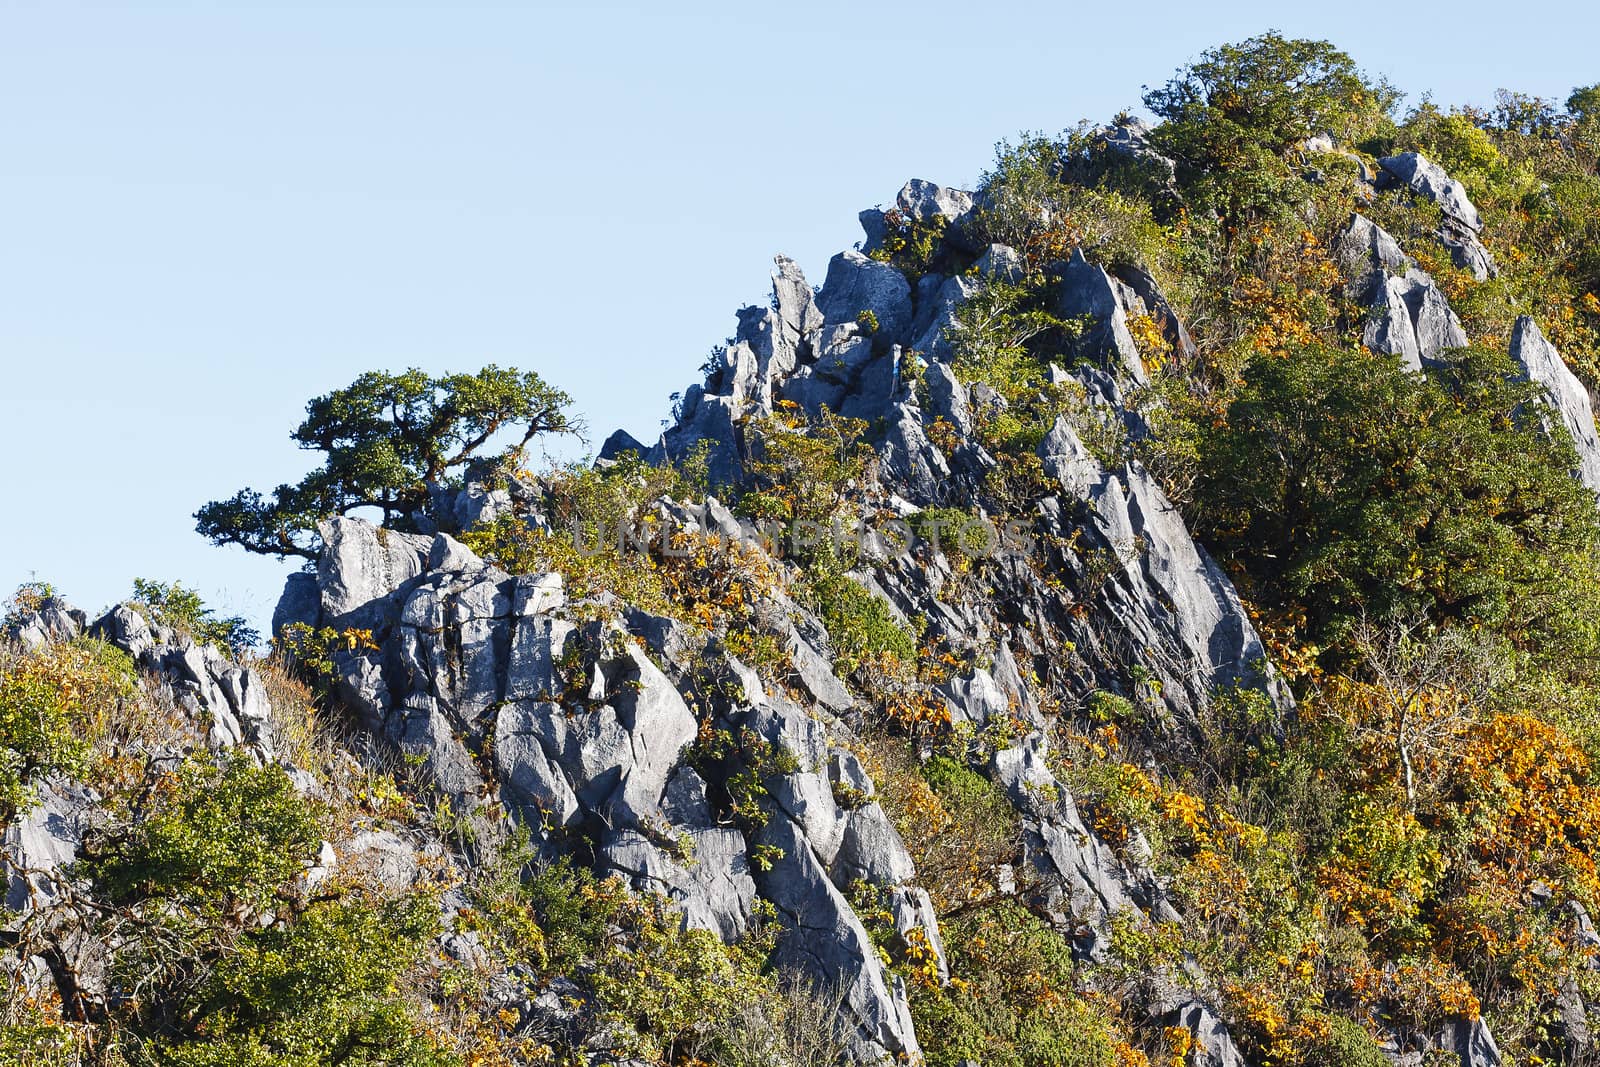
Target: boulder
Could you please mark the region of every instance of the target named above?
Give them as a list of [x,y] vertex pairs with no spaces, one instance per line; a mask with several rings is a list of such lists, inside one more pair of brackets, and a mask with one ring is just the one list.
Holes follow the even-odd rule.
[[1372,271],[1402,273],[1412,265],[1412,260],[1404,254],[1397,241],[1383,229],[1362,215],[1353,214],[1348,225],[1335,246],[1335,255],[1346,270],[1366,286],[1371,284]]
[[844,890],[857,881],[880,886],[895,886],[910,882],[915,878],[915,866],[902,840],[880,805],[871,803],[846,813],[844,820],[844,833],[830,872],[835,884]]
[[47,597],[35,610],[21,613],[19,617],[6,624],[6,635],[29,649],[37,649],[54,642],[70,640],[84,632],[88,622],[85,614],[58,597]]
[[1152,317],[1159,325],[1169,348],[1185,360],[1193,360],[1197,354],[1197,348],[1188,330],[1152,275],[1140,266],[1120,265],[1114,269],[1116,279],[1131,289],[1144,306],[1144,312]]
[[1019,283],[1026,275],[1026,263],[1020,254],[1009,246],[1000,244],[990,244],[974,264],[974,268],[981,276],[1009,283]]
[[271,622],[271,637],[276,638],[287,627],[298,623],[315,629],[318,625],[321,615],[321,594],[316,574],[302,571],[289,575],[275,608]]
[[1378,167],[1391,184],[1403,185],[1436,204],[1446,216],[1474,232],[1482,231],[1483,225],[1481,217],[1469,198],[1464,186],[1450,177],[1441,167],[1418,152],[1412,151],[1378,159]]
[[[950,342],[950,332],[955,326],[960,305],[979,291],[980,281],[962,274],[940,281],[938,288],[927,297],[919,302],[917,315],[912,326],[912,351],[919,353],[929,364],[947,363],[955,356]],[[925,281],[936,276],[925,276]]]
[[931,954],[935,979],[941,984],[948,982],[950,975],[949,967],[932,900],[925,890],[913,887],[897,887],[889,892],[888,906],[894,922],[899,949],[903,952],[914,950]]
[[788,927],[777,945],[777,964],[790,967],[827,986],[838,986],[843,994],[843,1006],[855,1028],[852,1053],[857,1062],[876,1062],[884,1056],[915,1061],[920,1053],[904,984],[886,971],[864,926],[828,874],[809,842],[809,837],[795,822],[780,813],[772,816],[755,837],[766,850],[767,870],[758,872],[756,882]]
[[1083,823],[1069,792],[1047,767],[1048,736],[1037,730],[1012,748],[997,750],[992,757],[992,777],[1023,816],[1024,854],[1042,879],[1044,903],[1072,942],[1075,954],[1084,959],[1103,960],[1110,947],[1110,917],[1134,906],[1129,891],[1130,876],[1115,856]]
[[933,361],[925,370],[924,378],[929,395],[929,414],[935,418],[941,418],[950,423],[964,438],[972,433],[974,426],[970,413],[966,388],[960,382],[947,364]]
[[358,518],[334,517],[318,525],[323,547],[318,563],[318,585],[321,595],[321,618],[336,628],[383,629],[392,621],[393,605],[390,598],[401,586],[425,572],[433,538],[384,530]]
[[1349,275],[1351,296],[1370,307],[1362,331],[1362,342],[1368,349],[1400,356],[1403,364],[1414,372],[1441,362],[1446,352],[1468,346],[1469,339],[1442,292],[1430,275],[1416,268],[1391,235],[1358,213],[1352,219],[1336,245],[1335,253]]
[[902,188],[896,198],[896,208],[911,221],[924,222],[940,216],[952,224],[963,219],[973,211],[976,201],[973,193],[944,186],[921,179],[911,179]]
[[870,311],[877,320],[879,336],[888,339],[899,338],[911,324],[912,308],[910,287],[903,274],[891,266],[853,251],[846,251],[834,256],[830,263],[823,288],[818,298],[818,304],[827,324],[857,323],[862,312]]
[[694,816],[694,826],[672,822],[673,851],[669,852],[635,829],[609,831],[599,853],[600,865],[627,878],[636,890],[663,894],[681,908],[685,927],[709,930],[730,943],[744,934],[749,924],[755,900],[755,887],[742,835],[735,829],[712,826],[708,813]]
[[[119,603],[94,623],[90,630],[91,635],[114,645],[126,653],[138,663],[156,646],[156,640],[145,616],[129,605]],[[300,583],[293,583],[299,591],[304,589]],[[292,575],[291,582],[294,578],[310,576]],[[315,582],[313,577],[312,586],[314,592]]]

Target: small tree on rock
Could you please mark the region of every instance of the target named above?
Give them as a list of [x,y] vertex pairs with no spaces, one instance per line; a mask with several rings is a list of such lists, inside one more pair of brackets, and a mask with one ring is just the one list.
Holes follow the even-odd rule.
[[291,436],[303,447],[325,453],[325,462],[295,485],[279,485],[269,497],[248,488],[226,500],[210,502],[196,512],[197,530],[218,545],[235,544],[257,553],[315,559],[320,549],[316,525],[325,518],[368,507],[380,511],[386,528],[415,529],[428,507],[431,490],[451,484],[467,464],[488,458],[481,452],[505,431],[521,432],[498,458],[513,462],[536,435],[577,431],[566,412],[570,397],[532,373],[489,366],[476,373],[434,377],[414,368],[401,374],[365,373],[349,386],[309,401],[306,418]]

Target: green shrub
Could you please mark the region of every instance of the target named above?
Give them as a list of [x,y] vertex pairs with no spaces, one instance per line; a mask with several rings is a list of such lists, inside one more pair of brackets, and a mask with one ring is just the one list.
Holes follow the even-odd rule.
[[1117,724],[1136,722],[1138,715],[1133,704],[1128,698],[1105,690],[1094,690],[1085,700],[1085,713],[1091,722]]
[[200,644],[215,644],[227,649],[236,657],[244,655],[259,643],[261,635],[240,616],[222,617],[206,606],[199,595],[176,582],[170,584],[136,578],[131,603],[140,609],[151,622],[171,627],[190,636]]
[[914,661],[916,654],[915,639],[896,619],[884,601],[852,578],[817,567],[807,570],[804,597],[817,611],[827,629],[833,650],[836,669],[846,677],[868,662],[882,662],[887,656],[904,664]]
[[763,971],[772,946],[769,930],[759,927],[735,945],[724,945],[712,931],[684,928],[682,918],[663,897],[633,893],[618,878],[599,879],[565,859],[542,865],[529,864],[523,856],[523,881],[514,898],[528,909],[517,922],[524,928],[514,939],[534,948],[530,958],[542,974],[567,976],[579,981],[594,998],[591,1006],[600,1025],[610,1027],[617,1053],[642,1057],[653,1062],[681,1062],[694,1056],[709,1062],[787,1067],[790,1061],[751,1059],[750,1029],[783,1033],[791,1046],[825,1038],[828,1021],[804,1010],[810,997],[798,994],[792,983]]
[[51,583],[35,579],[20,584],[4,604],[4,612],[0,619],[0,631],[8,631],[25,616],[38,610],[57,596],[57,591]]
[[946,987],[916,988],[911,1008],[929,1067],[954,1067],[964,1060],[975,1060],[989,1067],[1111,1067],[1118,1062],[1109,1019],[1076,994],[1070,949],[1060,934],[1016,904],[1007,903],[949,924],[943,933],[955,979]]
[[[996,146],[996,161],[983,178],[984,202],[977,212],[976,225],[986,241],[1010,246],[1021,254],[1031,273],[1067,258],[1079,246],[1098,262],[1141,266],[1161,274],[1174,260],[1175,245],[1172,232],[1155,220],[1151,202],[1138,191],[1126,191],[1077,182],[1063,167],[1063,159],[1085,154],[1089,138],[1081,133],[1063,142],[1036,135],[1025,135],[1014,145],[1003,141]],[[1035,275],[1027,284],[1034,285],[1043,279]]]
[[[772,417],[752,424],[749,431],[753,440],[751,470],[756,486],[737,501],[742,512],[755,518],[814,524],[820,531],[829,529],[852,492],[861,488],[873,451],[864,438],[867,423],[824,410],[818,418],[808,420],[791,405]],[[796,555],[808,560],[812,546],[797,544]]]
[[0,649],[0,823],[6,822],[31,803],[30,781],[40,776],[57,773],[81,774],[87,769],[90,746],[119,707],[136,694],[132,663],[123,653],[99,641],[84,639],[49,645],[38,650]]
[[218,964],[188,1004],[183,1020],[187,1033],[160,1041],[159,1060],[177,1067],[234,1067],[239,1064],[396,1067],[443,1067],[457,1060],[442,1050],[419,1021],[412,1006],[396,991],[399,978],[417,962],[438,921],[437,902],[415,895],[392,903],[371,904],[350,900],[316,903],[292,924],[249,933]]
[[1391,1062],[1371,1034],[1360,1024],[1343,1016],[1329,1014],[1324,1017],[1328,1028],[1326,1035],[1309,1042],[1300,1061],[1301,1067],[1387,1067]]
[[213,916],[240,908],[263,909],[316,855],[322,835],[314,809],[296,792],[287,774],[276,765],[256,766],[244,752],[232,752],[219,765],[194,756],[174,774],[159,780],[153,810],[114,839],[89,863],[99,888],[115,901],[124,902],[156,898]]
[[1593,498],[1572,476],[1576,458],[1564,432],[1553,441],[1527,412],[1538,402],[1534,388],[1513,378],[1506,356],[1468,351],[1451,374],[1425,377],[1405,371],[1393,357],[1317,346],[1254,363],[1242,391],[1205,440],[1202,482],[1197,493],[1202,530],[1225,558],[1241,563],[1270,596],[1305,606],[1315,635],[1338,631],[1363,613],[1382,621],[1422,611],[1435,620],[1496,629],[1521,645],[1536,639],[1559,647],[1583,646],[1593,608],[1574,592],[1591,582],[1598,531]]

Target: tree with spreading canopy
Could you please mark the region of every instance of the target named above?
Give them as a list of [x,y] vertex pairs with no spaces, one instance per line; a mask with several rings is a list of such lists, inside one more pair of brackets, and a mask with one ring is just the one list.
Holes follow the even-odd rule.
[[1301,605],[1318,632],[1338,632],[1363,615],[1382,621],[1422,614],[1435,622],[1488,628],[1521,645],[1561,648],[1571,657],[1587,646],[1592,608],[1588,594],[1600,532],[1593,494],[1569,474],[1578,464],[1566,430],[1539,417],[1543,397],[1501,353],[1465,348],[1429,377],[1407,371],[1395,357],[1346,348],[1313,346],[1257,361],[1245,374],[1244,384],[1225,416],[1203,432],[1198,528],[1224,560],[1243,565],[1264,598]]
[[1389,83],[1366,76],[1349,55],[1328,42],[1288,38],[1273,32],[1209,50],[1161,87],[1146,90],[1143,101],[1163,121],[1153,135],[1158,148],[1175,158],[1188,185],[1186,200],[1219,210],[1231,224],[1272,210],[1295,172],[1288,157],[1311,137],[1329,132],[1342,144],[1356,143],[1384,128],[1399,95]]
[[[325,462],[295,485],[281,484],[268,496],[247,488],[226,500],[209,502],[195,513],[198,531],[219,545],[234,544],[260,554],[316,558],[320,548],[316,530],[322,519],[364,508],[380,510],[384,526],[402,530],[416,529],[427,512],[432,490],[452,484],[468,464],[489,459],[517,461],[528,443],[541,434],[576,432],[579,428],[568,416],[569,395],[545,382],[539,375],[490,365],[474,374],[451,374],[435,377],[415,368],[399,374],[368,372],[349,385],[308,402],[306,418],[291,436],[301,447],[325,453]],[[482,451],[507,431],[517,436],[497,457],[484,456]]]

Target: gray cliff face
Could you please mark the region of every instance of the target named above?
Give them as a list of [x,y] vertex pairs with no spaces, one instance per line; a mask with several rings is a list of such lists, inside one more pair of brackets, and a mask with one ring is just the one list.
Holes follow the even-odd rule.
[[1401,356],[1404,364],[1416,372],[1438,364],[1448,351],[1468,346],[1469,338],[1433,278],[1416,267],[1392,236],[1363,216],[1355,214],[1336,247],[1336,253],[1350,277],[1350,294],[1368,309],[1361,341],[1371,350]]
[[[359,520],[338,519],[327,526],[319,581],[324,593],[318,622],[359,619],[370,624],[379,649],[339,654],[340,685],[369,728],[420,762],[427,780],[474,821],[481,842],[503,835],[508,819],[527,825],[552,853],[587,840],[599,871],[621,875],[642,891],[661,892],[680,906],[686,922],[732,940],[747,930],[758,896],[771,902],[793,932],[779,950],[783,959],[843,988],[857,1028],[857,1052],[863,1060],[918,1051],[903,987],[889,975],[843,891],[857,881],[912,895],[915,866],[881,808],[873,801],[845,810],[834,798],[841,777],[872,784],[843,744],[852,735],[826,708],[850,704],[844,685],[826,669],[827,648],[802,632],[825,633],[794,604],[784,613],[800,676],[794,691],[811,693],[817,704],[802,706],[680,622],[615,605],[568,604],[559,574],[509,576],[488,566],[445,535],[386,546],[406,556],[388,574],[406,574],[412,558],[430,563],[402,582],[368,581],[346,569],[384,558],[383,532]],[[728,768],[695,760],[690,750],[701,725],[685,699],[696,693],[720,729],[755,736],[793,757],[794,768],[769,776],[770,807],[761,826],[735,826],[717,814],[711,794],[727,787]],[[355,604],[347,594],[363,588],[373,599]]]

